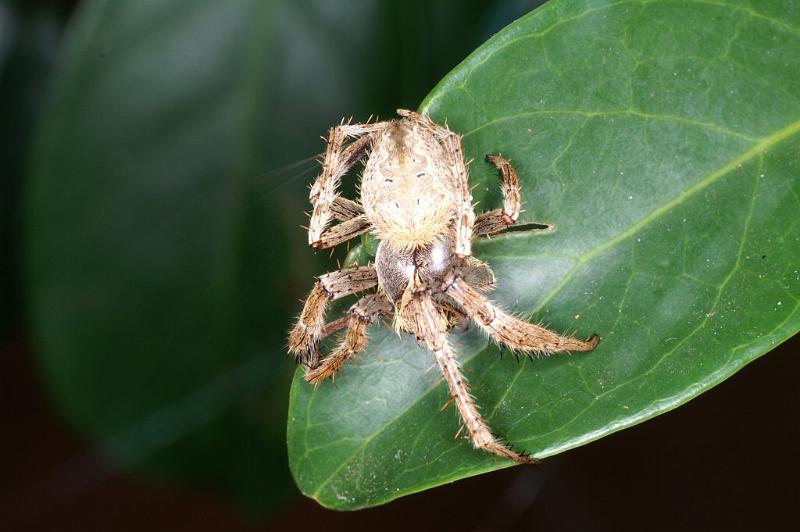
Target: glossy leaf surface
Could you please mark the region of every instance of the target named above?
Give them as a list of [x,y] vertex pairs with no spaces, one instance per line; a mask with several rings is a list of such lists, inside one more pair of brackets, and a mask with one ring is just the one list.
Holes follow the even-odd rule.
[[[499,202],[496,179],[482,156],[499,152],[513,160],[521,175],[526,220],[552,223],[556,229],[545,234],[510,234],[476,244],[474,254],[492,264],[500,283],[492,297],[508,308],[560,331],[576,331],[581,338],[595,332],[604,338],[594,353],[516,362],[473,330],[454,336],[476,398],[493,429],[519,447],[542,458],[573,448],[670,410],[714,386],[797,331],[800,320],[800,10],[794,3],[720,1],[552,1],[496,35],[445,78],[420,108],[462,134],[480,209],[494,208]],[[288,434],[291,469],[302,491],[330,508],[353,509],[377,504],[450,481],[511,465],[472,449],[468,441],[452,439],[460,425],[453,410],[439,411],[449,397],[428,353],[413,340],[376,327],[368,351],[338,378],[314,391],[296,374],[292,390]]]

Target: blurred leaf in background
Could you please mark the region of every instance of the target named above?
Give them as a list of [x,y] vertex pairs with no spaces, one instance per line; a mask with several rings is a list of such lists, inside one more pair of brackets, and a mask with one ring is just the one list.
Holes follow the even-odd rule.
[[313,155],[325,148],[318,136],[344,116],[388,115],[399,105],[414,107],[435,82],[493,32],[536,2],[437,2],[217,1],[91,0],[81,3],[70,24],[31,157],[31,168],[25,188],[24,273],[34,345],[53,398],[68,419],[117,465],[224,493],[254,514],[265,512],[296,492],[288,475],[285,445],[285,411],[292,365],[285,356],[284,335],[314,274],[331,267],[326,255],[313,256],[299,227],[305,220],[307,186],[316,171]]
[[19,280],[18,235],[19,199],[28,146],[34,123],[42,104],[45,81],[50,71],[63,21],[62,11],[46,3],[5,1],[0,4],[0,112],[4,127],[0,128],[0,233],[0,316],[0,338],[4,338],[12,325],[19,325]]

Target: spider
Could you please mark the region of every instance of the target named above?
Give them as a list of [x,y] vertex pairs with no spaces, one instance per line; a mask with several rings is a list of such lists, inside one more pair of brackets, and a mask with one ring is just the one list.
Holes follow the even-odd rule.
[[[297,322],[289,335],[289,352],[306,366],[305,379],[316,386],[333,375],[353,356],[363,351],[367,346],[366,327],[381,318],[393,316],[395,330],[415,335],[433,354],[473,446],[517,462],[530,463],[536,461],[532,456],[517,452],[494,435],[479,412],[448,336],[454,313],[470,318],[497,343],[518,352],[547,354],[568,351],[590,351],[599,343],[597,334],[584,342],[512,317],[482,294],[496,287],[496,279],[489,265],[471,256],[472,238],[494,235],[516,224],[522,206],[518,175],[508,160],[496,154],[486,157],[499,171],[504,207],[475,216],[460,136],[424,115],[408,110],[398,109],[399,119],[366,124],[342,123],[329,131],[322,172],[310,189],[312,209],[307,240],[314,249],[329,248],[370,231],[379,241],[374,264],[331,272],[319,277],[310,293]],[[341,177],[356,163],[367,157],[360,185],[360,204],[337,194]],[[325,324],[326,308],[331,301],[377,287],[376,291],[359,299],[342,319]],[[321,338],[346,325],[347,329],[339,346],[327,357],[321,358],[317,347]]]

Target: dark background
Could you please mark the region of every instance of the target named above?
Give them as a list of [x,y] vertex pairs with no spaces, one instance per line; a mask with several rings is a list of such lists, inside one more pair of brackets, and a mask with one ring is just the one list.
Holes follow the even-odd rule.
[[[0,203],[0,417],[4,420],[0,452],[0,531],[98,530],[408,530],[797,530],[796,510],[800,502],[797,413],[800,340],[794,338],[712,390],[675,411],[547,461],[541,466],[512,468],[413,495],[381,507],[353,513],[331,513],[289,487],[277,507],[263,513],[246,512],[213,491],[125,471],[111,465],[89,440],[63,419],[37,361],[25,297],[26,265],[19,255],[21,208],[29,145],[46,94],[48,77],[59,53],[63,31],[75,11],[76,1],[43,1],[3,2],[0,14],[19,22],[0,59],[1,160]],[[395,106],[415,107],[436,81],[490,35],[539,2],[419,1],[360,2],[381,12],[384,23],[370,38],[371,52],[364,63],[352,66],[371,81],[356,105],[345,112],[389,114]],[[315,138],[343,111],[333,108],[299,120],[294,134]],[[287,147],[285,157],[264,169],[273,170],[313,152],[309,145]],[[454,28],[447,26],[446,20],[460,17],[471,23]],[[431,38],[431,27],[443,28]],[[309,73],[309,83],[319,82]]]

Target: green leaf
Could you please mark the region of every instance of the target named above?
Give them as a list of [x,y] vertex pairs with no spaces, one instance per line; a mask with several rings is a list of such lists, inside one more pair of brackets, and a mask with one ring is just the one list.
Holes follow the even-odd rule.
[[[493,297],[508,308],[560,331],[576,331],[581,338],[596,332],[604,338],[595,352],[515,361],[474,331],[454,335],[476,398],[493,429],[521,449],[543,458],[579,446],[677,407],[720,382],[795,333],[800,326],[800,216],[800,6],[782,1],[552,1],[501,31],[448,75],[424,101],[420,109],[462,134],[480,209],[494,208],[498,203],[497,179],[483,160],[484,153],[502,153],[513,161],[521,175],[526,220],[552,223],[556,229],[545,234],[515,233],[476,244],[474,254],[492,264],[500,284]],[[336,380],[313,391],[297,372],[291,392],[288,437],[291,470],[302,491],[329,508],[354,509],[378,504],[443,483],[512,465],[471,448],[468,441],[452,439],[460,425],[454,411],[439,412],[448,395],[429,354],[411,338],[373,328],[369,350]]]

